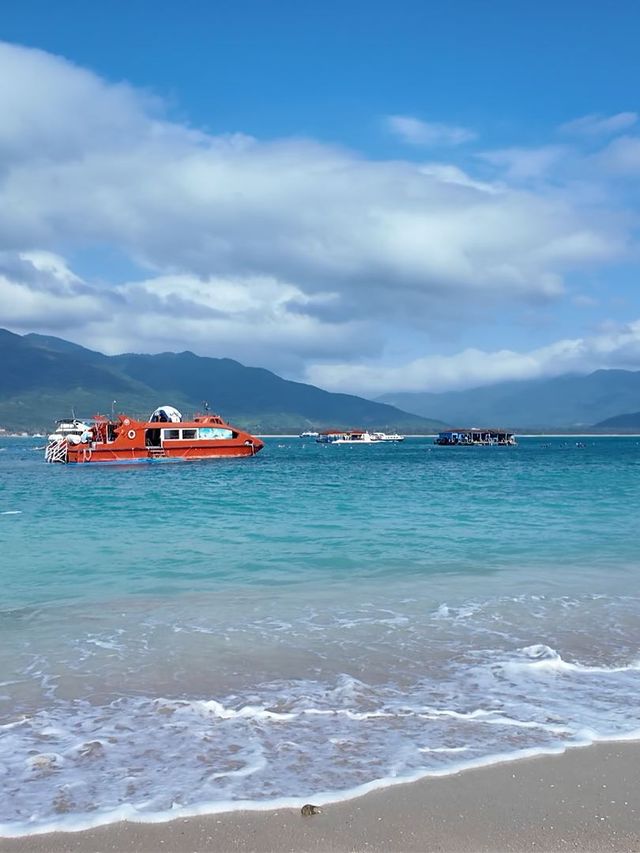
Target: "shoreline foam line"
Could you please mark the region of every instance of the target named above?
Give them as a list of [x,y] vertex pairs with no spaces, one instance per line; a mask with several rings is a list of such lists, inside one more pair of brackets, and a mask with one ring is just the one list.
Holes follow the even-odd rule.
[[79,833],[52,833],[35,837],[0,841],[0,853],[90,853],[94,851],[169,850],[179,853],[209,850],[233,850],[237,853],[272,853],[277,850],[351,852],[365,849],[371,853],[441,851],[445,853],[494,853],[498,850],[561,852],[569,849],[595,852],[640,850],[640,831],[636,814],[637,790],[640,785],[640,743],[620,745],[596,744],[589,750],[571,750],[564,755],[547,756],[503,764],[437,780],[426,780],[371,793],[359,799],[325,808],[321,816],[310,818],[288,809],[178,819],[164,824],[123,823]]
[[212,802],[177,808],[175,804],[167,811],[143,813],[130,804],[124,804],[118,808],[96,816],[91,820],[70,817],[37,826],[27,823],[14,824],[0,823],[0,840],[26,838],[55,833],[77,833],[112,826],[122,822],[153,825],[169,823],[175,820],[245,812],[270,812],[281,809],[298,809],[312,799],[315,804],[322,806],[341,804],[363,797],[369,794],[423,781],[448,778],[474,770],[486,769],[500,765],[511,764],[526,760],[560,755],[598,745],[629,743],[640,745],[640,728],[628,733],[612,737],[599,738],[591,732],[584,740],[546,748],[529,747],[511,752],[497,753],[468,761],[464,761],[439,770],[422,771],[402,777],[387,777],[369,782],[341,792],[332,791],[306,795],[302,797],[283,797],[260,802],[247,800]]

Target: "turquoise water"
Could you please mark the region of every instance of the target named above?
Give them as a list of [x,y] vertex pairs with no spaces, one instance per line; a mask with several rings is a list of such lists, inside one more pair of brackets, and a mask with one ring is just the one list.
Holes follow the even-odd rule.
[[600,739],[639,736],[640,638],[640,444],[637,438],[522,439],[516,448],[439,448],[426,439],[411,439],[400,445],[325,446],[298,439],[270,439],[257,458],[189,464],[122,467],[46,466],[34,440],[3,440],[0,445],[0,537],[3,593],[0,614],[0,833],[17,834],[50,828],[87,826],[127,817],[149,819],[239,807],[337,799],[371,787],[517,755],[547,752]]

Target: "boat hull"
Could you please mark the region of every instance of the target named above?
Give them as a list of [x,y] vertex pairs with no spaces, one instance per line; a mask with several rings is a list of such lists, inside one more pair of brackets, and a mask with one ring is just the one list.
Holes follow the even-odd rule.
[[67,463],[72,464],[123,463],[121,464],[142,463],[178,462],[198,461],[210,459],[237,458],[249,457],[255,455],[261,448],[244,445],[224,448],[218,447],[209,449],[197,448],[174,450],[167,450],[162,454],[137,451],[133,449],[129,450],[118,450],[81,447],[69,449]]
[[363,445],[378,444],[382,443],[379,439],[356,440],[345,440],[339,439],[334,441],[324,442],[333,445]]

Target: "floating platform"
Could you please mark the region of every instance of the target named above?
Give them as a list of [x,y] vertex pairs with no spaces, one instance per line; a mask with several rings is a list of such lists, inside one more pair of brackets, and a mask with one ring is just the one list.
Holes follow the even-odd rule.
[[465,446],[486,445],[513,446],[517,444],[514,434],[504,429],[484,428],[462,428],[458,429],[450,430],[440,432],[435,440],[435,444],[447,446],[461,445]]

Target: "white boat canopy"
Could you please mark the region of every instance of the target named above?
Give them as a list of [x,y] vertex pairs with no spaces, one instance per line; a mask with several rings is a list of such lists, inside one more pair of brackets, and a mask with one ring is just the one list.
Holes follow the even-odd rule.
[[157,408],[151,415],[149,419],[152,422],[171,422],[176,423],[182,421],[182,415],[174,406],[165,405]]

